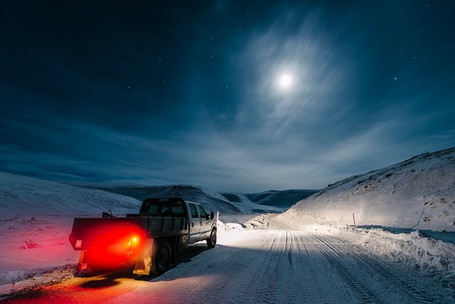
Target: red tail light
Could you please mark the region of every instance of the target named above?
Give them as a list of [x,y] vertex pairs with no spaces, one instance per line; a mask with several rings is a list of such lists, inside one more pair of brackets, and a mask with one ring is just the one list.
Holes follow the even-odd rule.
[[134,236],[131,236],[129,241],[128,244],[129,247],[137,247],[140,243],[140,237],[136,235],[132,235]]

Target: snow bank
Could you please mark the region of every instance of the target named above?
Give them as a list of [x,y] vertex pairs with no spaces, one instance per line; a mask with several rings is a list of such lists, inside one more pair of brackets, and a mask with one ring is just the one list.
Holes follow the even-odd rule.
[[434,273],[443,272],[455,277],[455,244],[448,243],[433,239],[421,234],[417,230],[410,233],[393,233],[379,229],[347,229],[348,233],[343,230],[344,237],[351,242],[368,248],[377,255],[402,264],[408,267],[434,274]]
[[455,244],[444,242],[427,237],[416,231],[409,233],[393,233],[379,229],[348,229],[339,232],[342,237],[352,243],[355,244],[377,256],[394,263],[398,263],[407,268],[415,270],[425,275],[431,280],[450,290],[455,290]]

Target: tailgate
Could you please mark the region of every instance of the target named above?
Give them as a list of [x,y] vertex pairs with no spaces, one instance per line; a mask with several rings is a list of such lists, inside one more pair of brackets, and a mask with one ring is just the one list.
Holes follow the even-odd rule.
[[95,246],[99,246],[103,244],[107,244],[115,242],[124,238],[129,238],[131,235],[136,234],[143,236],[144,232],[141,228],[142,220],[141,218],[75,218],[73,224],[73,225],[69,240],[74,250],[86,250]]

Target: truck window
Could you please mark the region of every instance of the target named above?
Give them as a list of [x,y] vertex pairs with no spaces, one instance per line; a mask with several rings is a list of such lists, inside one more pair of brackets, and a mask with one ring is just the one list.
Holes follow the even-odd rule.
[[164,216],[167,216],[172,215],[172,211],[170,207],[166,205],[161,205],[160,207],[160,211],[159,213]]
[[202,206],[198,205],[198,207],[201,219],[202,218],[206,218],[207,213],[206,212]]
[[197,208],[195,204],[189,203],[190,211],[191,209],[191,214],[192,218],[196,218],[200,217],[198,215]]
[[159,203],[148,202],[145,209],[140,211],[145,212],[154,215],[158,214]]
[[184,216],[185,212],[184,213],[184,209],[182,205],[178,205],[180,206],[173,206],[172,209],[172,215],[175,216]]
[[143,214],[155,216],[165,216],[180,217],[185,216],[185,210],[183,201],[179,199],[146,199],[143,204],[139,213]]

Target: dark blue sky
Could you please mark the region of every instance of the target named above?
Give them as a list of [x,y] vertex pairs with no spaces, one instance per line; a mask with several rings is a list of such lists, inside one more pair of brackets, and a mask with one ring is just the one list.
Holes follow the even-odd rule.
[[[1,1],[0,23],[0,170],[59,181],[109,182],[122,181],[152,184],[191,184],[209,187],[215,190],[252,192],[270,189],[321,188],[342,178],[387,166],[418,154],[455,146],[455,1],[80,1]],[[281,82],[285,74],[289,83]]]

